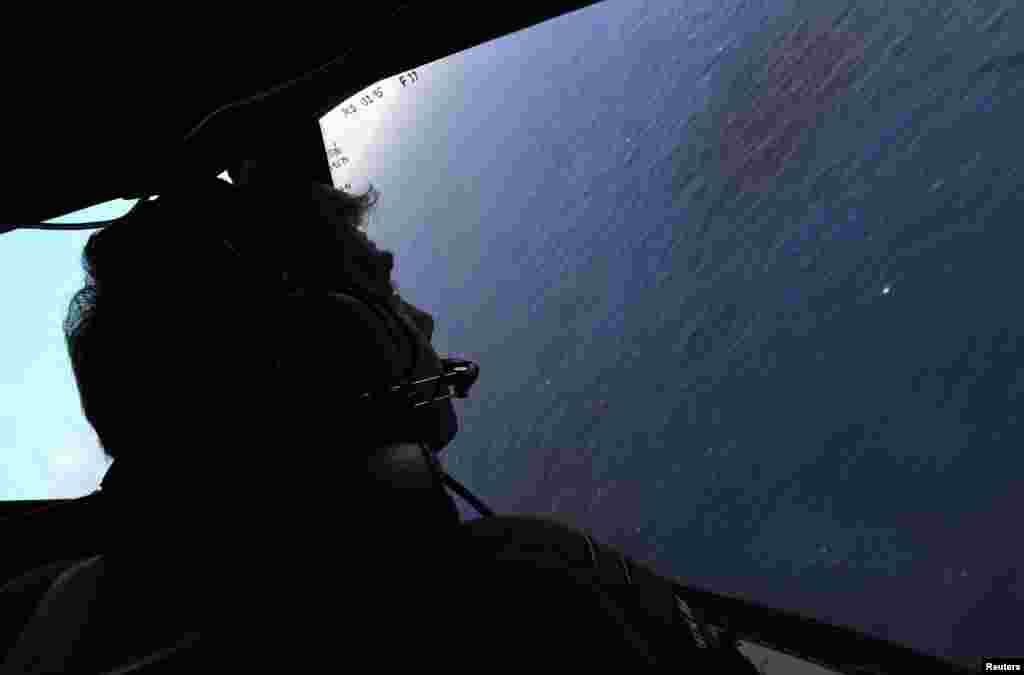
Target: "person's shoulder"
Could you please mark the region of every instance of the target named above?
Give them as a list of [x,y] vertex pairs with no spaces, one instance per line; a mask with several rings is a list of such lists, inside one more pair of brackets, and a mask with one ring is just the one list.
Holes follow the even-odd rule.
[[[506,639],[516,640],[519,650],[534,655],[549,654],[551,658],[564,658],[567,666],[591,660],[596,664],[618,663],[636,665],[654,663],[645,640],[639,637],[615,599],[602,584],[591,561],[586,538],[581,531],[550,519],[528,516],[504,516],[463,522],[462,542],[465,559],[459,567],[466,572],[459,581],[464,605],[478,616],[489,618]],[[482,645],[494,639],[482,619],[472,627]]]

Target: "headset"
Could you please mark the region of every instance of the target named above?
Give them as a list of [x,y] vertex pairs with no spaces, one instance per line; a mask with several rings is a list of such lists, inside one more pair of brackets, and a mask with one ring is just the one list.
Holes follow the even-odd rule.
[[[338,402],[356,417],[362,411],[388,417],[390,430],[382,434],[382,441],[415,443],[419,448],[437,483],[451,490],[485,517],[495,513],[467,489],[443,470],[437,456],[454,438],[459,430],[451,399],[466,399],[479,376],[480,366],[469,359],[436,356],[430,343],[401,309],[401,302],[396,293],[386,296],[351,284],[329,290],[306,287],[289,276],[287,272],[268,270],[268,263],[249,253],[229,235],[220,239],[228,256],[244,269],[246,281],[263,285],[271,296],[276,297],[285,311],[316,315],[318,311],[345,313],[347,321],[357,322],[371,332],[376,344],[394,344],[397,354],[407,355],[402,365],[408,364],[398,378],[366,391],[350,400]],[[177,195],[165,191],[158,200],[140,199],[125,220],[130,221],[148,211],[159,211],[181,198],[191,201],[202,199],[204,209],[235,205],[248,197],[247,189],[216,179],[185,184]],[[110,487],[117,472],[112,465],[100,485]],[[278,321],[282,331],[288,331],[288,322]],[[216,245],[217,239],[212,235],[208,240]],[[117,224],[123,229],[127,222]]]

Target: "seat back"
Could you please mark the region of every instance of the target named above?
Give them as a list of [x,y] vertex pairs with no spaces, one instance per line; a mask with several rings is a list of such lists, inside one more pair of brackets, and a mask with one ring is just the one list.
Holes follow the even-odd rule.
[[66,672],[68,661],[89,619],[90,610],[95,600],[99,580],[103,572],[103,557],[99,555],[79,560],[60,573],[40,601],[0,668],[0,673],[38,674]]
[[161,649],[146,656],[104,672],[102,675],[170,675],[174,673],[183,673],[206,672],[208,663],[204,663],[204,656],[199,652],[200,640],[200,633],[188,633],[176,643],[166,648]]
[[29,619],[35,612],[42,598],[62,573],[79,562],[79,558],[67,558],[33,568],[29,568],[0,586],[0,665],[15,644]]

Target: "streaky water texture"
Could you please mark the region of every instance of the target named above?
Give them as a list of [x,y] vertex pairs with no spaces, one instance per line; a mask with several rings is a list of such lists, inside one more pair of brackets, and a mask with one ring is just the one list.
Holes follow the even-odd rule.
[[[449,453],[448,467],[500,511],[553,513],[685,581],[858,627],[929,652],[958,657],[1014,652],[1024,596],[1018,573],[1024,554],[1014,519],[1022,505],[1019,487],[1024,356],[1020,307],[1022,231],[1019,121],[1024,113],[1024,13],[1010,1],[641,2],[606,2],[458,57],[459,81],[420,118],[437,137],[400,157],[411,168],[442,162],[449,184],[422,198],[431,210],[408,218],[419,234],[399,258],[416,270],[416,297],[438,314],[438,344],[471,350],[484,366],[476,397],[463,405],[463,432]],[[386,208],[391,185],[415,186],[396,161],[395,175],[378,181]]]

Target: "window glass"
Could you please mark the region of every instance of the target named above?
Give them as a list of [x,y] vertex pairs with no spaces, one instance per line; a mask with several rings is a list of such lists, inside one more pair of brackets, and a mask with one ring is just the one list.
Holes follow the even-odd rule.
[[[500,513],[539,513],[557,517],[685,582],[850,626],[949,658],[1014,652],[1024,592],[1019,571],[1024,556],[1013,518],[1020,509],[1022,350],[1018,306],[1021,196],[1018,138],[1024,91],[1020,51],[1024,17],[1005,2],[901,4],[874,0],[676,3],[669,0],[611,0],[381,81],[326,116],[321,122],[335,185],[359,192],[371,183],[382,193],[368,232],[396,255],[396,280],[407,299],[435,315],[437,350],[479,360],[482,373],[471,398],[457,403],[462,431],[443,456],[448,469]],[[60,329],[68,301],[83,281],[78,258],[90,231],[17,231],[4,236],[0,250],[0,280],[5,286],[4,356],[0,363],[0,446],[5,450],[4,499],[71,497],[93,491],[106,464],[81,413]],[[114,218],[131,206],[119,201],[66,216],[77,222]]]
[[[0,362],[0,446],[4,453],[4,472],[0,486],[0,500],[80,497],[95,490],[109,463],[99,447],[97,437],[83,417],[61,327],[70,301],[85,281],[80,254],[93,229],[52,231],[18,230],[4,234],[0,242],[0,284],[9,291],[3,297],[4,325],[13,328],[4,332],[4,354]],[[118,199],[95,205],[45,222],[57,224],[102,222],[126,215],[137,200]],[[226,172],[219,177],[230,182]]]
[[416,69],[416,81],[386,80],[325,117],[325,141],[349,159],[344,179],[372,182],[382,193],[370,234],[397,253],[396,276],[409,298],[436,316],[436,346],[478,359],[483,370],[473,398],[458,404],[463,430],[446,453],[447,468],[500,512],[544,513],[561,518],[692,584],[849,625],[948,657],[1012,651],[1023,596],[1018,570],[1024,558],[1013,520],[1021,504],[1021,311],[1019,125],[1023,92],[1019,49],[1024,19],[1006,3],[760,2],[615,1],[600,4]]

